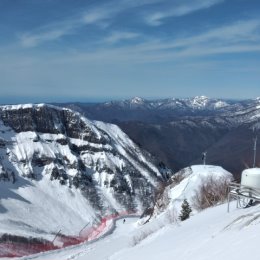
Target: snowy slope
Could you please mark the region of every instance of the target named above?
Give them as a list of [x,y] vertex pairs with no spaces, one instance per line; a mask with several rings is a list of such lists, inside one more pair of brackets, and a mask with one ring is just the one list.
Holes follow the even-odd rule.
[[[206,183],[209,181],[213,182],[216,186],[220,186],[232,180],[232,174],[228,172],[220,166],[206,165],[193,165],[193,166],[185,168],[173,175],[170,183],[165,189],[163,193],[158,197],[158,201],[155,205],[153,213],[153,218],[158,217],[163,217],[173,211],[178,215],[181,209],[182,202],[186,199],[192,207],[193,205],[193,197],[200,191],[201,185]],[[197,211],[193,208],[193,214]],[[148,216],[142,221],[146,221],[145,220],[150,217]]]
[[[180,222],[176,216],[176,210],[172,207],[167,207],[168,214],[160,214],[153,218],[146,225],[140,225],[140,221],[132,218],[126,219],[126,223],[123,223],[122,219],[117,221],[116,226],[114,231],[110,232],[104,237],[92,243],[88,243],[54,251],[42,253],[27,257],[21,259],[75,259],[82,260],[86,259],[97,260],[126,260],[131,259],[140,260],[147,259],[156,260],[160,259],[197,260],[209,259],[214,260],[224,259],[235,260],[243,260],[247,258],[254,260],[258,260],[260,255],[259,241],[260,223],[260,204],[249,208],[236,208],[236,202],[231,202],[230,209],[230,213],[227,213],[227,203],[206,209],[193,215],[187,220]],[[197,188],[204,177],[213,177],[217,181],[223,178],[230,179],[230,174],[220,167],[205,165],[197,165],[178,173],[183,177],[179,184],[168,190],[168,194],[171,195],[171,200],[176,202],[178,199],[189,198]]]
[[149,258],[151,260],[163,259],[166,260],[176,259],[181,260],[187,260],[191,259],[196,260],[208,259],[215,260],[223,259],[236,260],[243,260],[245,259],[258,260],[260,255],[259,239],[260,225],[260,207],[258,206],[247,209],[235,209],[234,203],[232,213],[227,213],[226,208],[226,204],[208,209],[200,213],[181,223],[172,225],[167,225],[142,241],[137,246],[127,248],[106,259],[113,260],[129,259],[141,260]]
[[[127,219],[124,225],[121,219],[117,222],[115,231],[104,238],[93,243],[84,244],[59,250],[22,258],[23,259],[72,259],[83,260],[87,259],[96,260],[142,260],[146,259],[157,260],[159,259],[168,260],[176,259],[181,260],[187,260],[191,259],[196,260],[217,260],[221,259],[236,260],[243,260],[245,259],[258,260],[260,255],[259,239],[260,227],[260,206],[256,206],[246,209],[236,209],[235,203],[231,203],[231,212],[227,214],[227,205],[225,204],[205,210],[185,221],[171,224],[163,223],[158,223],[157,219],[141,227],[134,224],[135,219]],[[139,235],[146,232],[149,230],[150,235],[145,238],[140,240],[135,246],[133,242]]]
[[19,236],[32,237],[41,237],[52,241],[55,233],[61,229],[61,233],[67,235],[78,235],[81,230],[88,222],[90,226],[98,222],[101,216],[124,211],[135,211],[140,212],[151,203],[157,185],[162,179],[160,172],[153,164],[151,158],[132,142],[117,126],[89,120],[74,111],[43,104],[37,105],[27,104],[29,105],[7,106],[0,107],[0,235],[6,233]]
[[59,250],[41,253],[21,258],[14,258],[17,259],[44,259],[48,260],[72,259],[79,259],[104,260],[109,258],[110,256],[124,248],[128,247],[131,240],[136,231],[136,223],[137,218],[127,218],[124,225],[122,218],[115,222],[115,229],[108,233],[105,237],[94,242],[88,243],[84,243],[80,245],[70,247]]
[[1,196],[1,201],[0,208],[1,212],[0,217],[0,233],[6,233],[19,236],[44,238],[48,240],[53,240],[56,233],[61,229],[63,234],[70,235],[78,235],[79,231],[89,222],[93,222],[97,214],[87,199],[82,196],[81,192],[74,188],[69,188],[60,184],[57,180],[51,182],[47,176],[44,176],[42,180],[31,181],[19,178],[15,184],[9,184],[0,182]]
[[175,174],[183,178],[177,185],[170,185],[168,192],[170,199],[173,201],[181,200],[182,202],[185,198],[190,201],[195,194],[195,192],[202,183],[208,178],[213,178],[216,182],[220,181],[224,179],[232,179],[232,174],[228,172],[220,166],[206,165],[195,165],[186,168]]

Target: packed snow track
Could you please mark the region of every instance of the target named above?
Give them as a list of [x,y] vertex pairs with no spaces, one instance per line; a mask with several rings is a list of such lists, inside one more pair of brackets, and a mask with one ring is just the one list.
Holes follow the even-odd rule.
[[[25,260],[34,259],[42,259],[63,260],[76,259],[81,260],[90,259],[101,260],[108,259],[112,255],[117,252],[121,249],[129,246],[130,240],[135,229],[135,224],[138,218],[136,217],[129,217],[125,219],[125,224],[123,221],[123,217],[115,221],[115,225],[104,235],[100,238],[94,241],[90,242],[86,242],[79,245],[69,247],[58,250],[51,251],[23,257],[19,258],[11,258],[14,259],[21,259]],[[5,259],[11,259],[9,258],[2,258]]]

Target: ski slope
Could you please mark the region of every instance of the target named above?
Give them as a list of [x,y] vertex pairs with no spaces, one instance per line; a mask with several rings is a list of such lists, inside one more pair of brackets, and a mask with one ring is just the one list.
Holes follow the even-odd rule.
[[[125,223],[123,223],[123,219],[118,219],[115,223],[114,227],[111,226],[111,230],[107,232],[107,234],[101,238],[93,242],[82,243],[82,244],[75,246],[68,247],[60,250],[46,252],[20,258],[11,258],[14,259],[21,259],[25,260],[34,259],[46,259],[51,260],[71,259],[86,260],[84,259],[98,260],[102,260],[106,259],[123,248],[127,248],[132,237],[136,229],[135,224],[138,218],[134,217],[130,217],[132,218],[127,218]],[[11,259],[9,258],[1,258],[4,259]]]
[[149,260],[159,260],[157,259],[170,260],[174,259],[183,260],[218,260],[222,259],[235,260],[242,260],[246,259],[255,260],[260,260],[260,249],[259,245],[260,233],[260,206],[256,206],[248,209],[235,209],[235,204],[232,202],[232,211],[228,214],[226,204],[205,210],[193,216],[189,219],[183,222],[176,224],[167,225],[157,231],[134,247],[130,248],[126,248],[107,259],[110,260],[131,260],[129,259],[141,260],[149,258]]
[[[31,256],[20,258],[24,260],[35,259],[54,259],[74,259],[83,260],[87,259],[96,260],[145,260],[143,259],[156,260],[160,259],[167,260],[177,259],[180,260],[217,260],[221,259],[236,260],[242,260],[246,259],[255,260],[259,260],[260,256],[260,249],[259,245],[260,235],[260,205],[245,209],[236,209],[234,201],[231,205],[231,212],[227,214],[227,204],[225,204],[205,210],[193,216],[189,219],[183,222],[173,223],[159,223],[159,219],[156,219],[144,226],[139,226],[136,224],[137,218],[127,218],[124,225],[122,219],[118,220],[114,229],[106,236],[100,239],[95,242],[87,243],[55,251],[47,252]],[[133,240],[141,234],[149,231],[151,234],[134,245]]]

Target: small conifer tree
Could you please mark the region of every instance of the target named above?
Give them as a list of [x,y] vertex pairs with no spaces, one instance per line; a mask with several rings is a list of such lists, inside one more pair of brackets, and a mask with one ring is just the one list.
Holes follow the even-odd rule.
[[180,215],[179,214],[179,218],[182,222],[183,221],[189,218],[190,214],[192,211],[192,210],[187,200],[185,198],[181,206],[182,208]]

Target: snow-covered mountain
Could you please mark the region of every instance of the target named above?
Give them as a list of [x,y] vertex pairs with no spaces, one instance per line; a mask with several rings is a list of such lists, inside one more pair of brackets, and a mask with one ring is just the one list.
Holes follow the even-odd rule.
[[[194,212],[214,205],[225,200],[226,196],[227,186],[233,178],[232,174],[219,166],[207,165],[192,165],[194,166],[187,167],[174,174],[171,178],[166,186],[157,194],[155,203],[153,208],[148,210],[144,213],[144,217],[141,221],[142,223],[153,218],[167,218],[168,215],[173,212],[177,217],[180,213],[182,204],[184,200],[187,200]],[[214,202],[209,201],[214,198]],[[206,194],[200,194],[204,192]]]
[[247,112],[254,111],[259,111],[260,98],[245,100],[231,100],[211,98],[204,96],[197,96],[192,98],[171,98],[150,100],[139,97],[135,97],[131,99],[112,101],[101,103],[87,104],[89,103],[74,103],[62,104],[60,105],[70,107],[85,114],[88,118],[110,122],[113,120],[123,121],[136,120],[140,120],[146,122],[157,122],[155,123],[168,122],[179,116],[216,116],[237,118],[239,123],[239,115],[244,114],[250,116]]
[[236,208],[236,201],[230,202],[230,213],[227,212],[227,204],[216,205],[199,212],[193,211],[190,217],[184,221],[178,220],[178,212],[170,205],[175,204],[178,199],[182,200],[193,196],[206,178],[213,179],[215,184],[218,185],[222,179],[230,180],[230,174],[221,167],[208,165],[204,166],[200,165],[184,169],[175,176],[175,181],[179,180],[179,184],[170,185],[167,194],[171,196],[169,205],[148,221],[145,225],[140,225],[140,221],[135,218],[127,218],[126,222],[120,219],[117,222],[114,230],[101,239],[92,243],[86,243],[76,246],[22,258],[23,259],[34,259],[45,260],[52,259],[101,260],[108,259],[112,260],[131,259],[141,260],[146,259],[175,259],[182,260],[195,259],[193,260],[209,259],[216,260],[220,259],[241,260],[248,258],[254,260],[258,260],[260,252],[258,236],[260,229],[260,208],[259,204],[248,208]]
[[61,228],[62,234],[71,235],[77,235],[81,228],[88,223],[97,222],[102,215],[125,211],[135,211],[140,212],[152,202],[155,190],[159,182],[163,181],[162,175],[152,163],[152,159],[148,153],[144,152],[129,139],[117,126],[96,121],[89,120],[78,113],[68,109],[43,104],[35,105],[0,106],[0,234],[7,233],[20,236],[43,237],[47,239],[53,239],[53,235]]
[[182,110],[189,109],[197,110],[206,109],[210,110],[213,109],[218,109],[232,105],[232,102],[218,99],[211,99],[205,96],[197,96],[193,98],[174,98],[154,100],[147,100],[139,97],[135,97],[131,99],[119,101],[113,101],[102,104],[107,107],[111,107],[115,106],[120,107],[123,109],[139,109],[148,110],[157,109],[161,110],[168,109],[184,109]]
[[[203,151],[208,150],[208,159],[210,164],[215,164],[220,165],[231,172],[239,178],[241,171],[247,166],[252,165],[252,142],[253,136],[252,129],[260,129],[260,102],[259,98],[247,100],[230,100],[214,99],[203,96],[199,96],[192,98],[172,98],[156,100],[148,100],[137,97],[127,100],[106,102],[97,104],[77,103],[65,105],[84,114],[91,119],[96,119],[115,123],[137,143],[156,157],[171,169],[177,171],[188,165],[201,162],[200,156]],[[258,145],[260,149],[259,141]]]
[[[192,198],[197,195],[197,191],[204,191],[199,188],[205,184],[205,180],[210,179],[211,187],[215,187],[222,186],[224,182],[228,182],[233,178],[231,174],[222,168],[217,166],[201,165],[187,167],[175,175],[176,182],[166,187],[164,194],[160,199],[167,197],[169,201],[166,207],[158,209],[158,204],[162,205],[161,201],[157,202],[157,206],[156,211],[148,223],[137,228],[133,232],[131,244],[108,258],[112,260],[127,259],[142,259],[147,256],[150,259],[178,259],[182,260],[193,259],[197,260],[206,259],[222,259],[241,260],[247,258],[258,260],[260,252],[257,239],[260,228],[260,208],[259,203],[251,207],[243,207],[235,201],[231,202],[231,211],[227,213],[227,204],[223,201],[203,210],[198,212],[193,206],[190,218],[183,221],[179,221],[180,211],[178,208],[181,200],[187,199],[192,208]],[[209,191],[212,201],[214,195],[213,189]]]
[[258,122],[259,124],[260,114],[260,100],[259,98],[255,98],[257,99],[252,100],[246,104],[243,108],[235,106],[231,112],[228,108],[225,112],[224,110],[222,116],[227,118],[231,121],[239,125],[244,124],[252,123],[259,127]]

